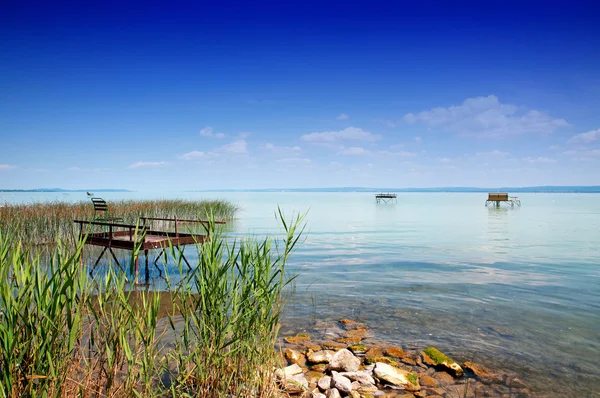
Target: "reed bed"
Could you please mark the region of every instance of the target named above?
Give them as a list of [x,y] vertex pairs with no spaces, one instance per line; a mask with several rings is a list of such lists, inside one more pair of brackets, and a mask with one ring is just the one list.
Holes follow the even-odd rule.
[[[78,232],[72,220],[91,220],[94,216],[92,203],[87,200],[75,203],[61,202],[40,202],[28,204],[6,204],[0,208],[0,232],[4,235],[8,234],[26,246],[55,244],[59,239],[74,244],[78,238]],[[216,220],[228,221],[233,219],[238,209],[234,204],[223,200],[176,200],[122,200],[108,201],[110,216],[121,217],[125,223],[136,223],[139,217],[173,218],[188,219],[206,219],[209,214],[213,215]]]
[[[138,291],[127,283],[126,275],[110,268],[101,279],[91,280],[77,262],[83,245],[58,245],[49,263],[42,263],[39,256],[31,256],[14,235],[0,234],[0,277],[4,282],[0,286],[0,398],[27,397],[270,397],[278,393],[273,375],[277,360],[275,346],[280,316],[284,303],[284,289],[293,279],[284,269],[302,234],[302,217],[298,216],[288,225],[280,214],[284,231],[281,239],[250,239],[230,242],[210,223],[211,240],[197,246],[199,257],[197,267],[179,278],[180,282],[167,294],[148,290]],[[167,296],[170,309],[166,317],[161,318],[161,309]],[[182,264],[178,252],[171,247],[171,261]]]

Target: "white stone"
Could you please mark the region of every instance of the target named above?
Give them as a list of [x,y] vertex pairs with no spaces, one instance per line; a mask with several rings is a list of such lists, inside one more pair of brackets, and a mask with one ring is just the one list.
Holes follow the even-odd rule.
[[346,377],[351,380],[359,382],[361,384],[375,384],[375,381],[369,372],[363,371],[358,371],[354,372],[345,372],[339,373],[343,376]]
[[341,392],[347,394],[351,392],[352,390],[352,384],[351,380],[341,375],[337,372],[333,371],[335,372],[332,372],[332,383],[335,388]]
[[360,365],[360,360],[352,354],[353,353],[346,349],[341,349],[335,353],[329,363],[330,370],[342,371],[347,372],[353,372],[357,371]]
[[330,376],[324,376],[318,380],[317,384],[319,388],[321,391],[325,391],[332,387],[331,378]]
[[309,362],[317,364],[320,363],[329,363],[333,357],[335,353],[334,351],[328,350],[319,350],[321,351],[312,352],[307,355],[307,358]]
[[336,388],[332,388],[326,391],[326,398],[341,398],[341,396],[339,392]]

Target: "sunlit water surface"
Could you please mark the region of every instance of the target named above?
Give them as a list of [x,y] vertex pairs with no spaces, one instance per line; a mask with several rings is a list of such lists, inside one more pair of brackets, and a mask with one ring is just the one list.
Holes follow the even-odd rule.
[[[145,198],[221,198],[230,200],[242,208],[231,228],[234,235],[276,235],[282,230],[274,215],[278,204],[287,215],[307,211],[305,240],[292,258],[290,270],[299,274],[285,314],[284,331],[310,331],[316,320],[336,320],[343,317],[365,320],[380,340],[415,347],[433,344],[460,360],[471,360],[485,365],[518,371],[539,396],[600,396],[600,194],[521,194],[522,208],[488,208],[484,206],[486,195],[477,193],[400,193],[396,204],[376,204],[371,193],[162,193],[102,193],[106,200]],[[57,200],[74,201],[87,199],[82,193],[0,193],[0,203]],[[194,260],[194,250],[187,250],[188,259]]]

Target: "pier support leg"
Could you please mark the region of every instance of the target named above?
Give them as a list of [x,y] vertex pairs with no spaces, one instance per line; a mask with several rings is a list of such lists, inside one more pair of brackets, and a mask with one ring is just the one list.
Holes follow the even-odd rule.
[[146,250],[144,251],[145,255],[145,276],[146,284],[150,283],[149,282],[149,267],[148,258],[149,250]]

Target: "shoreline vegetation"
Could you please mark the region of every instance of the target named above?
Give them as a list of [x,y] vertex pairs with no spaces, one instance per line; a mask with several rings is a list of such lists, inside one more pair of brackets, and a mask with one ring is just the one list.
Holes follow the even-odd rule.
[[[155,291],[137,291],[126,282],[126,276],[109,267],[102,277],[90,279],[78,261],[84,244],[71,245],[61,241],[53,250],[49,261],[42,260],[21,244],[20,237],[10,233],[0,233],[0,277],[7,282],[0,285],[0,397],[12,398],[28,396],[63,397],[193,397],[272,397],[278,390],[273,371],[278,362],[275,346],[284,299],[284,289],[294,279],[285,270],[287,262],[303,234],[302,216],[295,217],[291,223],[286,223],[280,210],[279,215],[284,231],[281,239],[248,239],[233,241],[226,239],[211,220],[208,227],[211,239],[198,246],[198,266],[182,275],[178,284],[172,284],[169,274],[165,277],[170,299],[168,315],[161,318],[160,307],[165,295]],[[182,259],[171,250],[171,261],[181,264]]]
[[[0,208],[0,234],[7,236],[27,247],[56,244],[59,240],[64,242],[75,243],[78,239],[79,232],[72,220],[90,220],[94,215],[93,204],[89,201],[82,201],[73,203],[57,201],[55,202],[41,202],[21,204],[6,204]],[[135,224],[140,217],[204,219],[211,215],[218,221],[233,221],[238,208],[230,202],[222,200],[195,200],[165,199],[163,200],[117,200],[108,202],[110,216],[122,217],[124,223]]]

